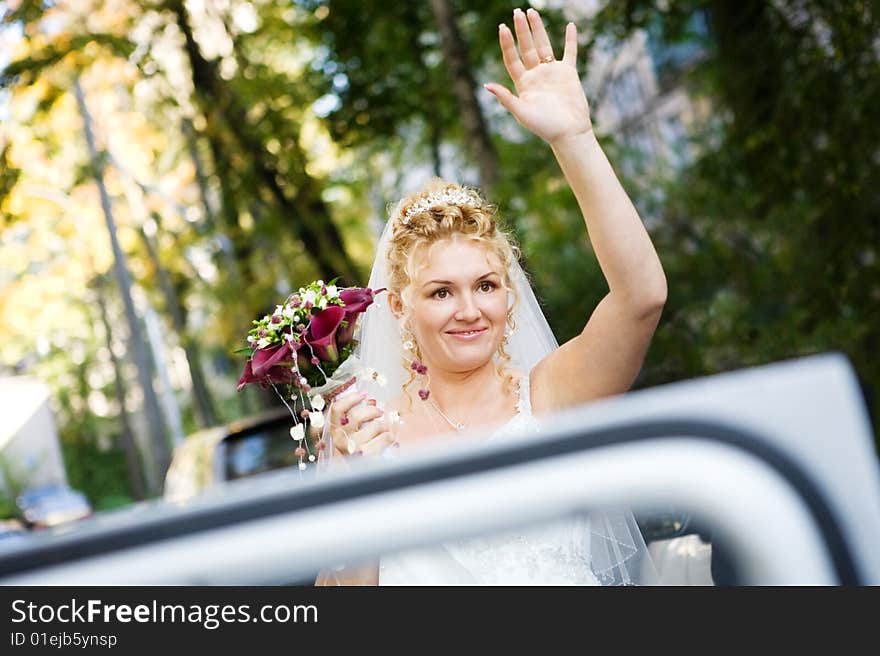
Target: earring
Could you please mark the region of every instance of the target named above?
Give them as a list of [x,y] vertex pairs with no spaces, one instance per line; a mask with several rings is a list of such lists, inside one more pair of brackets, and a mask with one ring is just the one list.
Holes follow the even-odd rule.
[[500,348],[504,349],[508,346],[509,340],[512,335],[515,331],[515,325],[513,319],[513,315],[512,311],[509,311],[507,317],[505,330],[500,346]]
[[415,351],[415,338],[412,332],[403,326],[400,326],[400,331],[401,341],[403,348],[407,351]]
[[427,380],[424,378],[427,374],[428,369],[421,361],[421,355],[414,334],[402,325],[400,329],[402,345],[405,350],[411,353],[410,365],[410,369],[418,375],[423,377],[422,382],[418,391],[418,395],[423,401],[428,399],[430,392],[428,388]]

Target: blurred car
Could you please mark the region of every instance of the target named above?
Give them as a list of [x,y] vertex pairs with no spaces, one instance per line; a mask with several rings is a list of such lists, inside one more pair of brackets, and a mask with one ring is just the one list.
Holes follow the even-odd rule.
[[21,539],[25,535],[26,530],[23,524],[18,519],[7,519],[3,520],[0,520],[0,541]]
[[86,518],[92,514],[92,508],[85,494],[71,488],[65,484],[52,484],[29,489],[21,493],[16,500],[17,507],[26,525],[33,529],[47,528]]
[[252,476],[265,472],[297,466],[297,460],[294,453],[295,445],[289,434],[292,418],[287,408],[282,407],[224,425],[201,430],[188,436],[175,450],[166,476],[163,495],[165,499],[176,501],[188,499],[224,482]]

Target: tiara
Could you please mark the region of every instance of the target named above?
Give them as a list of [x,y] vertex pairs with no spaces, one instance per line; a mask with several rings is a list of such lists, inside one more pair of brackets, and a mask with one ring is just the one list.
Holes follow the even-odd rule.
[[409,208],[401,219],[402,224],[407,224],[413,215],[420,212],[428,210],[438,205],[445,204],[450,204],[459,206],[478,205],[480,201],[471,193],[462,189],[456,189],[450,190],[448,189],[441,192],[434,192],[423,198],[418,201]]

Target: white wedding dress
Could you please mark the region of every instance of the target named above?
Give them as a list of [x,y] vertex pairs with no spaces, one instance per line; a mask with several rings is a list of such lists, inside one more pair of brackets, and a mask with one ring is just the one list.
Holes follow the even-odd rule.
[[[590,536],[589,517],[578,516],[533,527],[526,527],[479,537],[452,541],[438,545],[404,551],[381,557],[379,568],[379,585],[582,585],[599,586],[599,582],[585,558],[591,551],[583,544]],[[529,377],[528,373],[520,378],[517,414],[491,434],[488,439],[493,440],[525,430],[540,430],[540,423],[531,411]]]

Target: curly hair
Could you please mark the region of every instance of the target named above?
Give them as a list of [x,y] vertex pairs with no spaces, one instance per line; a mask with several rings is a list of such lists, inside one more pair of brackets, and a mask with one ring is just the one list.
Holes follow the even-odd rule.
[[[513,304],[508,314],[507,325],[512,332],[516,327],[513,315],[519,300],[515,287],[508,276],[510,264],[521,259],[521,250],[514,236],[498,224],[497,206],[485,200],[477,189],[438,178],[434,178],[420,190],[402,198],[391,211],[392,233],[386,256],[389,290],[401,297],[405,318],[413,311],[411,283],[417,278],[417,261],[426,262],[436,245],[447,240],[464,239],[482,244],[501,260],[503,287],[513,294]],[[514,374],[509,370],[510,356],[506,353],[503,341],[497,352],[495,370],[508,390],[513,390]],[[439,194],[446,191],[467,193],[472,202],[467,204],[433,203],[426,202],[430,194]],[[409,389],[417,374],[405,357],[402,363],[410,378],[401,386],[411,409],[413,400]],[[413,351],[418,361],[422,362],[422,353],[414,339]],[[410,215],[404,224],[403,219],[409,210]],[[426,250],[424,258],[416,257]]]

